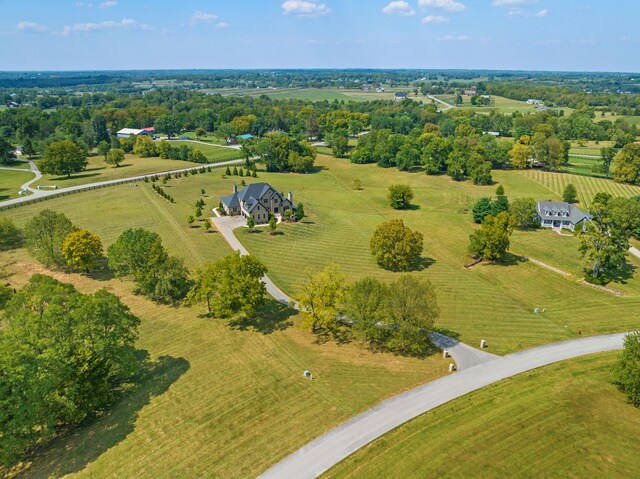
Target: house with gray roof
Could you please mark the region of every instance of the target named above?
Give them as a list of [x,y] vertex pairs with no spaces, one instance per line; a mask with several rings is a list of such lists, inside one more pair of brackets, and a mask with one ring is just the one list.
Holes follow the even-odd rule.
[[566,202],[538,201],[537,206],[537,214],[542,228],[567,229],[574,231],[576,227],[584,227],[587,221],[591,220],[592,216],[587,213],[583,212],[574,205]]
[[230,216],[241,216],[245,218],[252,217],[255,224],[263,224],[268,223],[270,215],[280,216],[287,210],[295,211],[296,208],[293,202],[293,195],[290,191],[286,198],[270,185],[266,183],[254,183],[247,186],[239,191],[234,183],[232,195],[219,198],[221,202],[226,214]]

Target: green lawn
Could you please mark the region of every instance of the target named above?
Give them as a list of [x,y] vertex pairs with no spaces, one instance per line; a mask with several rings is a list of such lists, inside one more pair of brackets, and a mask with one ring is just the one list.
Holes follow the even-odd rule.
[[[158,362],[157,370],[152,372],[131,395],[125,397],[105,416],[73,432],[37,454],[28,477],[41,478],[76,473],[76,477],[253,477],[327,430],[393,394],[445,374],[448,362],[437,355],[422,360],[384,354],[372,354],[357,345],[316,344],[311,335],[288,323],[299,321],[282,311],[262,314],[255,328],[236,323],[200,317],[203,310],[160,306],[132,293],[133,284],[100,276],[91,279],[81,275],[53,273],[58,278],[75,284],[84,292],[104,287],[121,297],[142,320],[139,346]],[[172,205],[152,191],[151,184],[117,186],[54,199],[0,213],[13,218],[20,227],[44,207],[65,212],[75,224],[99,235],[108,247],[126,227],[143,227],[158,232],[170,252],[184,258],[190,268],[230,253],[230,248],[217,232],[208,234],[201,228],[189,228],[184,218],[193,211],[202,187],[206,189],[206,211],[218,204],[218,196],[230,192],[234,179],[222,180],[217,172],[172,180],[164,187],[177,201]],[[0,253],[0,267],[15,274],[7,280],[19,287],[31,273],[43,271],[22,250]],[[285,175],[269,177],[277,187],[286,185]],[[311,382],[302,378],[304,369],[312,370],[316,379]]]
[[[351,165],[347,160],[319,157],[322,172],[311,175],[261,175],[282,191],[294,191],[294,200],[303,202],[309,217],[304,223],[280,226],[281,235],[249,234],[245,229],[236,232],[241,241],[269,266],[271,278],[286,291],[293,292],[305,277],[305,268],[321,269],[328,261],[336,261],[352,280],[370,274],[387,281],[397,276],[378,267],[369,252],[368,243],[374,228],[384,221],[398,217],[425,234],[425,255],[427,266],[423,271],[415,273],[431,280],[436,288],[442,312],[438,325],[460,333],[462,341],[476,345],[482,337],[491,338],[492,352],[502,353],[577,336],[579,332],[593,334],[623,329],[637,323],[637,311],[640,306],[640,280],[634,277],[625,286],[616,283],[611,286],[625,291],[624,299],[597,291],[530,263],[519,263],[506,266],[484,264],[467,271],[463,266],[471,261],[466,254],[468,238],[474,227],[467,210],[477,197],[493,195],[496,187],[476,187],[467,182],[453,182],[447,177],[429,177],[420,173],[403,173],[370,165]],[[566,244],[559,252],[545,252],[546,232],[523,234],[514,239],[514,251],[532,257],[551,262],[577,272],[581,269],[576,242]],[[494,178],[502,183],[510,197],[529,196],[539,199],[558,198],[558,194],[522,173],[511,171],[495,171]],[[412,185],[419,210],[393,211],[386,203],[387,187],[396,181]],[[354,191],[351,186],[355,178],[361,179],[364,191]],[[534,308],[545,308],[545,314],[535,315]],[[573,180],[594,179],[565,175]],[[608,313],[613,307],[617,313],[615,319]],[[610,181],[606,185],[620,186]]]
[[175,145],[185,144],[201,151],[211,163],[238,159],[242,159],[243,155],[241,151],[237,149],[223,147],[214,145],[215,144],[209,145],[187,141],[172,140],[170,144]]
[[425,414],[389,433],[344,461],[325,474],[322,478],[450,478],[471,477],[494,478],[569,477],[594,477],[621,478],[636,477],[640,468],[637,445],[640,440],[640,410],[626,403],[624,396],[614,387],[611,367],[618,353],[607,353],[577,359],[546,367],[508,379],[453,401]]
[[34,174],[27,171],[6,170],[0,169],[0,201],[6,200],[19,197],[18,193],[22,185],[34,178]]
[[71,177],[51,175],[43,175],[43,178],[34,185],[56,185],[60,188],[130,177],[146,174],[180,169],[199,165],[196,163],[184,161],[155,158],[142,158],[132,155],[126,155],[125,160],[117,169],[110,165],[106,164],[102,156],[92,156],[88,158],[88,164],[85,171],[71,175]]
[[574,156],[569,156],[569,162],[567,165],[563,165],[563,170],[569,173],[580,175],[592,176],[597,177],[604,177],[604,174],[594,171],[594,167],[599,166],[600,162],[599,160],[591,158],[587,158]]

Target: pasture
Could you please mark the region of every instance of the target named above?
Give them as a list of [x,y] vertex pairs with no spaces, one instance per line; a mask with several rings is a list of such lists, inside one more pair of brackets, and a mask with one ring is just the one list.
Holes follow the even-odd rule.
[[485,478],[574,477],[594,477],[625,478],[637,475],[639,462],[635,445],[640,441],[640,410],[626,403],[624,395],[614,387],[611,367],[618,353],[606,353],[576,359],[549,366],[508,379],[453,401],[425,414],[389,433],[356,453],[326,473],[323,478],[368,478],[481,477]]

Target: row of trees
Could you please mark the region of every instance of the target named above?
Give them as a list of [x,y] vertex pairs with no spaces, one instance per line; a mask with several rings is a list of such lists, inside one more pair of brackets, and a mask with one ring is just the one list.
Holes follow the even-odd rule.
[[303,285],[297,298],[303,315],[302,326],[321,337],[350,337],[361,341],[373,349],[382,349],[408,354],[421,354],[430,347],[429,333],[439,315],[439,310],[434,289],[430,282],[410,275],[404,275],[386,285],[375,278],[367,277],[350,284],[337,265],[329,264],[319,273],[307,272],[307,282]]

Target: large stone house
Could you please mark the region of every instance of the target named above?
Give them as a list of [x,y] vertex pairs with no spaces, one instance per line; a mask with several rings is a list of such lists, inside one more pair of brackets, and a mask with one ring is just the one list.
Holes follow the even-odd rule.
[[582,211],[572,204],[565,202],[539,201],[537,204],[537,212],[541,227],[545,228],[562,229],[568,229],[574,231],[577,226],[584,227],[587,221],[592,219],[591,215]]
[[270,214],[280,216],[287,210],[295,211],[295,206],[291,192],[289,192],[287,198],[283,197],[276,189],[266,183],[257,183],[248,185],[238,192],[237,185],[233,185],[233,194],[220,198],[221,202],[226,214],[230,216],[241,216],[245,218],[253,217],[255,224],[266,224],[269,220]]

